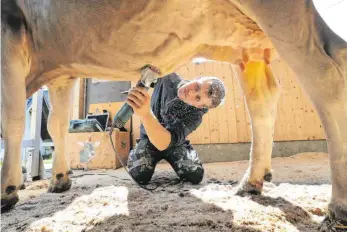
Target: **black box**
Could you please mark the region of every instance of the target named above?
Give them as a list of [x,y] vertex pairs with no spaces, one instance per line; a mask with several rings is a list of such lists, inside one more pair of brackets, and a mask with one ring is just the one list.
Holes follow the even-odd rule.
[[106,113],[100,114],[91,114],[87,115],[86,119],[72,120],[70,122],[69,129],[68,133],[75,133],[92,132],[96,132],[105,131],[108,126],[109,120],[109,114],[107,111]]

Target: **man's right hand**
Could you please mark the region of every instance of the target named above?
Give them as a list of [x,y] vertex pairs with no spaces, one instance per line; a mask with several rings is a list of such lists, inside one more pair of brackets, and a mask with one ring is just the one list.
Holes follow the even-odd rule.
[[165,150],[169,145],[171,141],[171,135],[169,131],[164,127],[160,123],[151,110],[150,103],[151,98],[148,92],[143,88],[139,87],[135,87],[130,90],[126,102],[134,109],[134,113],[142,117],[142,122],[146,131],[148,137],[152,144],[159,150]]
[[126,103],[127,102],[133,109],[135,114],[142,117],[148,117],[151,113],[150,100],[151,98],[149,94],[145,88],[139,87],[133,87],[130,91],[128,95]]

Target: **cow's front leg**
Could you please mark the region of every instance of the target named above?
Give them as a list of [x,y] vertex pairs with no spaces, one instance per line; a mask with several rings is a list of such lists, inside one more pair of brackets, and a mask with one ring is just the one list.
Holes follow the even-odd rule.
[[17,191],[22,188],[22,177],[21,154],[21,144],[25,127],[25,102],[26,96],[25,89],[24,77],[18,74],[21,71],[12,70],[8,70],[9,66],[17,66],[13,64],[6,65],[2,64],[2,77],[1,94],[2,104],[1,121],[2,133],[5,143],[5,147],[3,165],[1,171],[1,210],[7,210],[18,201]]
[[55,151],[54,149],[53,158],[52,175],[48,191],[53,192],[62,192],[68,190],[71,186],[71,180],[69,176],[69,167],[67,159],[66,148],[67,143],[66,138],[68,131],[69,121],[70,103],[72,102],[73,86],[75,82],[75,78],[67,78],[55,83],[49,85],[49,92],[51,107],[48,122],[48,129],[54,143]]
[[277,110],[277,105],[280,94],[278,83],[273,74],[269,66],[270,58],[270,51],[266,49],[264,51],[264,59],[261,61],[252,61],[246,49],[242,56],[243,58],[235,69],[246,100],[247,106],[251,121],[252,136],[249,167],[239,187],[238,193],[241,194],[245,192],[259,194],[262,190],[264,180],[271,181],[272,176],[271,171],[271,160],[273,141],[273,137],[275,121]]
[[25,27],[17,14],[16,9],[9,9],[5,7],[2,9],[1,42],[1,115],[0,119],[1,125],[1,131],[4,141],[4,158],[1,170],[1,211],[9,209],[18,201],[17,191],[22,187],[21,144],[25,127],[25,113],[26,93],[25,78],[28,74],[31,58],[28,49],[28,39],[25,34]]

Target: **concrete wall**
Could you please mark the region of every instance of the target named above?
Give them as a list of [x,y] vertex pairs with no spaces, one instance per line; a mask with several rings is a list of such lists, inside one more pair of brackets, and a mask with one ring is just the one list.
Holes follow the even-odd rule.
[[[205,163],[218,162],[223,162],[245,160],[249,160],[250,147],[250,143],[237,143],[235,144],[225,144],[197,145],[193,145],[194,149],[196,150],[199,155],[200,159]],[[275,142],[273,148],[273,152],[272,157],[282,157],[294,155],[299,153],[310,152],[323,152],[327,153],[327,147],[326,140],[316,140],[312,141],[287,141]]]

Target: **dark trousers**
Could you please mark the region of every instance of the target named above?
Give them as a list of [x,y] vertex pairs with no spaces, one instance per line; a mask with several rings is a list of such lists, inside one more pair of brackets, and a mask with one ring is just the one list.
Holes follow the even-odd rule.
[[138,141],[134,149],[130,152],[128,160],[128,166],[129,170],[133,177],[138,183],[143,184],[148,184],[151,179],[155,169],[156,165],[160,160],[164,159],[170,164],[177,174],[181,180],[188,181],[194,184],[199,184],[203,178],[204,170],[196,152],[191,146],[190,144],[183,144],[185,145],[171,147],[164,151],[160,151],[153,146],[147,138],[145,138]]

